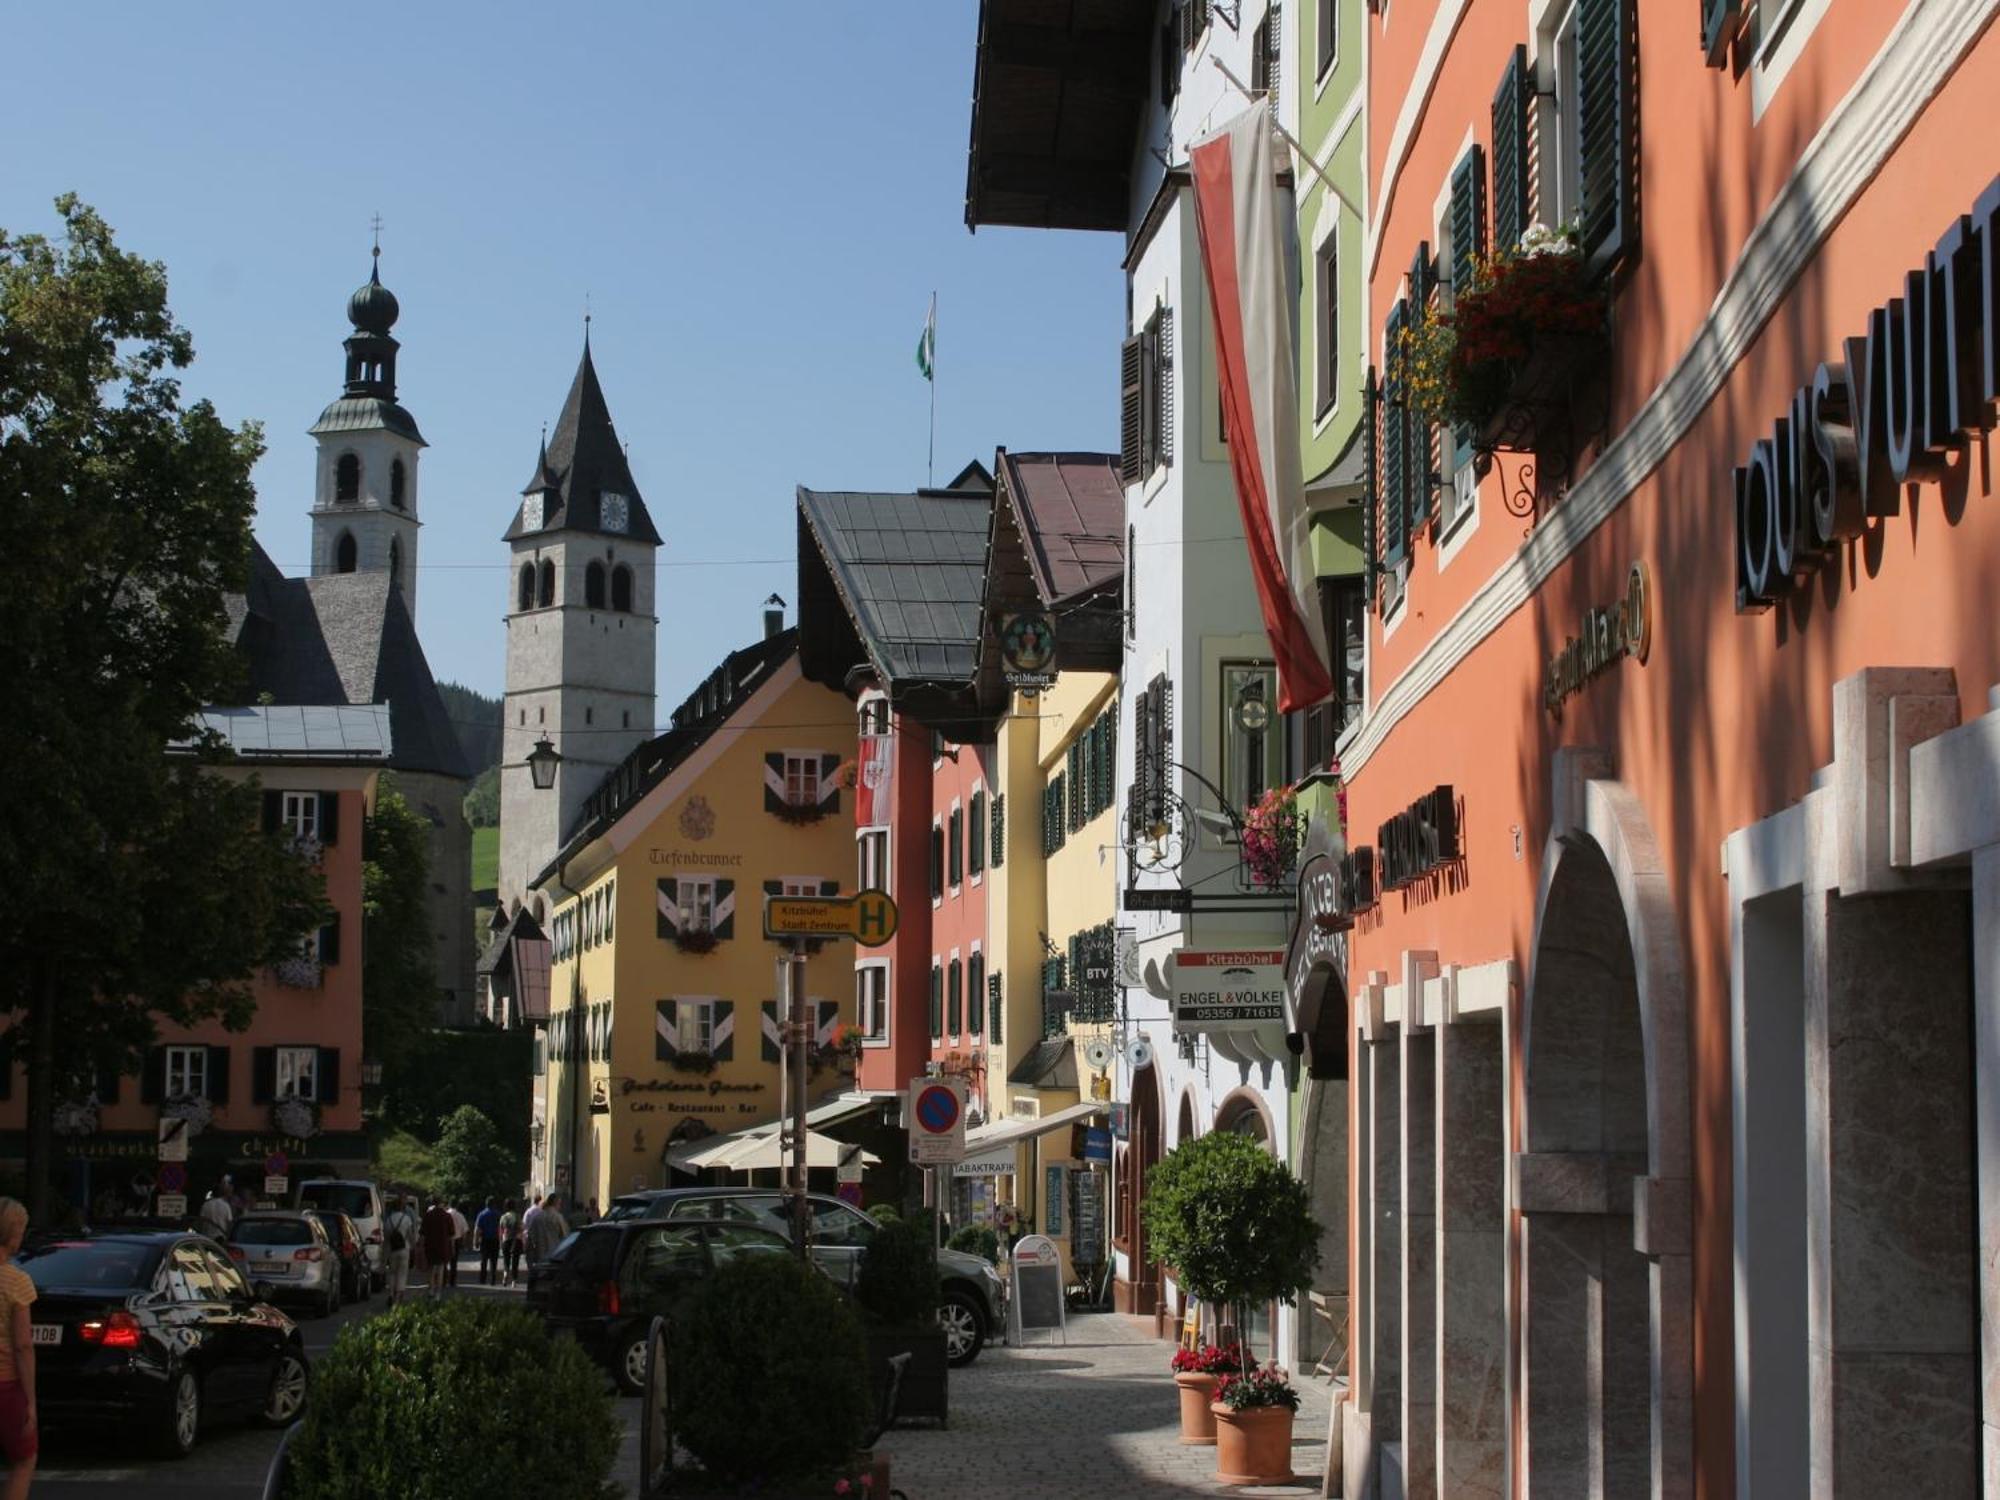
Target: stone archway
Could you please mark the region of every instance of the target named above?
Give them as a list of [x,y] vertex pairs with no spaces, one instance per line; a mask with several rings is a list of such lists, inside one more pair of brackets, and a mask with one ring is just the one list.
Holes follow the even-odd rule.
[[1545,853],[1530,984],[1524,1007],[1526,1150],[1515,1158],[1512,1192],[1521,1215],[1522,1293],[1518,1316],[1525,1494],[1570,1500],[1680,1499],[1692,1493],[1692,1294],[1688,1231],[1690,1157],[1686,992],[1676,925],[1656,840],[1630,790],[1601,776],[1602,757],[1570,750],[1558,754],[1555,827]]

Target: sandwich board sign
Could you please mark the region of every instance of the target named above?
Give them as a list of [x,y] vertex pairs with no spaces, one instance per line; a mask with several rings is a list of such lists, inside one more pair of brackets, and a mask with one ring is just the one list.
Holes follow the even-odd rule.
[[1019,1346],[1028,1332],[1056,1330],[1067,1343],[1065,1280],[1059,1248],[1053,1240],[1043,1235],[1024,1236],[1011,1252],[1010,1342]]

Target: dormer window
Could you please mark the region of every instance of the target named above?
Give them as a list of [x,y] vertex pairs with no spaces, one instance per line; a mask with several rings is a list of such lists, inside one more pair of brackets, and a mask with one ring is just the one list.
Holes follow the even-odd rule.
[[605,491],[600,496],[600,519],[603,530],[622,533],[627,530],[629,522],[629,498],[617,492]]
[[525,530],[540,530],[544,523],[544,496],[538,492],[525,496],[522,512],[522,525]]
[[337,502],[352,502],[358,500],[360,483],[360,462],[357,455],[351,452],[340,455],[336,463],[335,484],[335,498]]

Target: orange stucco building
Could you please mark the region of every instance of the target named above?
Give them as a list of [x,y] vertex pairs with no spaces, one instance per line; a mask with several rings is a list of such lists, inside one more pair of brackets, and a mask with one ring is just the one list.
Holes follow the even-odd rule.
[[[2000,1493],[2000,998],[1996,998],[2000,642],[1991,619],[2000,535],[1991,433],[2000,350],[2000,167],[1989,148],[2000,71],[1990,2],[1813,0],[1696,6],[1679,0],[1386,0],[1367,17],[1366,340],[1378,378],[1366,715],[1340,751],[1348,792],[1347,865],[1308,897],[1345,936],[1314,943],[1299,984],[1345,995],[1349,1042],[1354,1387],[1344,1426],[1347,1495],[1764,1496]],[[1450,306],[1475,257],[1570,222],[1604,305],[1603,334],[1533,356],[1491,426],[1464,434],[1421,424],[1398,333]]]

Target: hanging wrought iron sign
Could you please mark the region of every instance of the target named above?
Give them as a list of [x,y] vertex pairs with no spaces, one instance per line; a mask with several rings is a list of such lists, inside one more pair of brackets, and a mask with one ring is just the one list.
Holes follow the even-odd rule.
[[1001,617],[999,637],[1004,679],[1010,688],[1031,695],[1052,687],[1055,682],[1056,631],[1053,617],[1041,612],[1025,612]]

